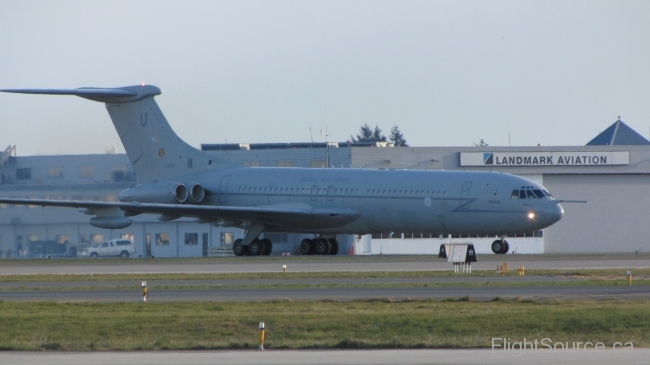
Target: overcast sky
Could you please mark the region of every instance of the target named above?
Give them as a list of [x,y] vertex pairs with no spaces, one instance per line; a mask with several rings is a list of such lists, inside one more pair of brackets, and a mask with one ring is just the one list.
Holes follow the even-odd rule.
[[[162,95],[155,98],[175,131],[190,144],[234,142],[248,143],[309,141],[311,127],[314,141],[325,141],[319,130],[328,127],[330,141],[344,141],[363,124],[378,125],[387,135],[392,125],[398,125],[411,146],[469,146],[481,139],[494,146],[512,146],[555,145],[583,145],[615,121],[618,116],[647,138],[650,126],[650,1],[176,1],[0,1],[0,88],[59,88],[127,86],[144,82],[162,88]],[[108,145],[124,151],[102,104],[75,97],[0,94],[0,148],[17,144],[18,155],[104,153]]]

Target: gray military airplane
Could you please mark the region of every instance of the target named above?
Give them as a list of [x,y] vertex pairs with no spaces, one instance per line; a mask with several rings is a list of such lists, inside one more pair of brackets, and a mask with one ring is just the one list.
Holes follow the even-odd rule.
[[41,89],[7,89],[2,92],[33,94],[72,95],[104,103],[135,171],[137,185],[119,193],[119,202],[0,198],[0,203],[82,208],[84,213],[91,215],[90,225],[107,229],[126,228],[134,222],[129,217],[145,213],[158,215],[160,221],[169,221],[183,217],[194,217],[199,222],[225,227],[239,227],[245,230],[244,238],[234,242],[233,250],[236,255],[269,255],[272,250],[272,241],[258,238],[262,232],[314,233],[315,239],[304,239],[300,246],[301,254],[338,254],[337,234],[360,234],[399,232],[416,232],[437,234],[488,235],[499,238],[492,243],[492,252],[507,253],[509,244],[504,240],[505,235],[529,232],[550,226],[562,218],[563,208],[543,186],[524,178],[504,173],[489,172],[287,168],[249,168],[224,160],[191,147],[175,134],[154,99],[162,91],[153,85],[143,85],[115,88]]

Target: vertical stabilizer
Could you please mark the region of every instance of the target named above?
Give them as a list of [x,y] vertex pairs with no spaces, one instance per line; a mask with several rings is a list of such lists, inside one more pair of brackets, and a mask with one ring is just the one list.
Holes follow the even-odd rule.
[[178,137],[172,129],[153,98],[161,93],[160,89],[151,85],[138,85],[119,88],[42,89],[16,89],[0,90],[6,92],[37,94],[66,95],[73,95],[104,103],[135,171],[136,177],[138,183],[167,179],[207,170],[230,167],[240,167],[240,165],[225,161],[193,148]]

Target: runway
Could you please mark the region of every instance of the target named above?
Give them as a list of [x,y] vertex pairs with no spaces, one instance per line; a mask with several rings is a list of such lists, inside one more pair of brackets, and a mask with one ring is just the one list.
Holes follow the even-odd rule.
[[[490,300],[497,297],[505,299],[527,299],[542,300],[555,298],[591,300],[604,299],[632,300],[637,299],[650,299],[650,286],[552,286],[540,287],[532,286],[488,287],[404,287],[370,288],[363,287],[351,288],[280,288],[258,289],[150,289],[148,302],[209,301],[221,302],[228,301],[310,300],[338,300],[345,301],[375,299],[391,299],[395,300],[414,299],[456,299],[466,297],[479,301]],[[135,302],[142,301],[141,290],[135,286],[133,290],[20,290],[4,290],[0,292],[0,299],[7,301],[46,301],[69,302]]]
[[650,354],[650,349],[616,350],[610,348],[602,350],[581,350],[577,351],[561,350],[529,350],[523,353],[486,350],[431,350],[427,349],[409,350],[324,350],[302,351],[277,350],[267,351],[199,351],[109,352],[68,353],[34,352],[23,353],[17,352],[8,352],[0,353],[0,365],[169,365],[173,364],[200,365],[216,364],[229,365],[331,365],[367,364],[382,365],[402,364],[406,365],[445,364],[470,365],[543,365],[552,364],[556,365],[575,364],[605,365],[616,364],[646,364]]
[[[453,270],[452,264],[433,256],[421,257],[400,256],[382,257],[324,257],[320,258],[282,257],[261,258],[251,257],[219,259],[127,259],[123,260],[77,259],[51,261],[45,260],[7,260],[4,265],[0,265],[0,275],[7,274],[109,274],[132,273],[236,273],[259,272],[280,272],[285,264],[290,272],[366,271],[409,271],[432,270]],[[473,269],[484,270],[493,270],[500,262],[509,262],[512,268],[522,264],[528,269],[579,269],[618,268],[623,269],[650,268],[650,257],[646,255],[610,256],[586,257],[582,256],[550,257],[543,255],[485,255],[479,257],[479,262],[471,264]]]

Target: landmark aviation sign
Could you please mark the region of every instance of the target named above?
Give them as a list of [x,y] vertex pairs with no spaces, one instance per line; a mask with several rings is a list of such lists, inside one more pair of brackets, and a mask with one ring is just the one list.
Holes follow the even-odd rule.
[[552,152],[482,152],[460,153],[460,166],[590,166],[613,165],[629,165],[629,151],[609,152],[570,152],[554,151]]

